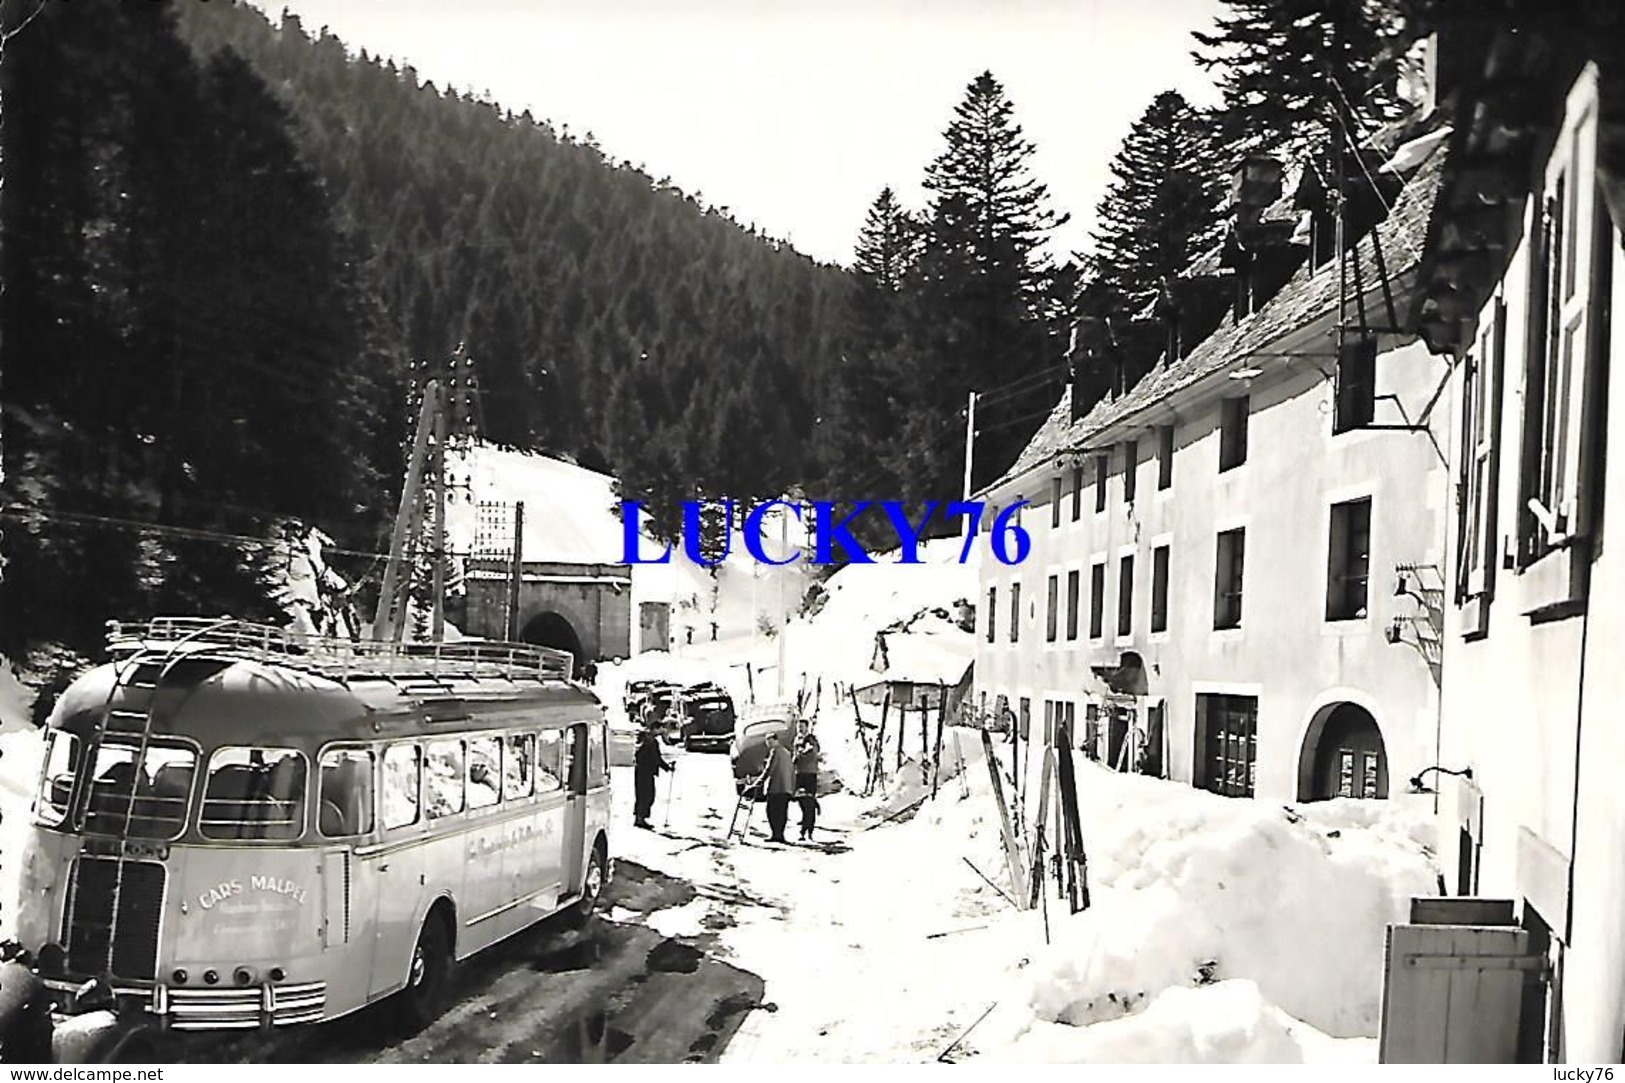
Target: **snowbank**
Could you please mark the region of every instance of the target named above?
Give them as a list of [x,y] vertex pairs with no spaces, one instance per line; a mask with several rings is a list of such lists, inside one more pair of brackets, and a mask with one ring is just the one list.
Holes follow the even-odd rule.
[[10,935],[18,903],[18,880],[28,832],[29,812],[44,752],[44,733],[25,722],[22,728],[13,728],[8,724],[0,729],[0,941]]
[[1083,1028],[1037,1021],[1000,1059],[1028,1062],[1257,1064],[1262,1063],[1302,1063],[1307,1058],[1300,1036],[1303,1026],[1264,999],[1256,983],[1239,979],[1194,988],[1174,987],[1163,991],[1139,1014]]
[[1264,997],[1290,1015],[1336,1037],[1372,1037],[1378,1026],[1385,927],[1406,920],[1411,896],[1436,894],[1438,879],[1429,855],[1402,823],[1408,811],[1388,803],[1368,802],[1360,809],[1313,809],[1311,815],[1265,802],[1222,798],[1175,783],[1116,774],[1093,764],[1080,765],[1078,785],[1094,906],[1058,924],[1054,943],[1035,960],[1029,1003],[1039,1019],[1082,1026],[1142,1011],[1169,989],[1223,979],[1250,978]]

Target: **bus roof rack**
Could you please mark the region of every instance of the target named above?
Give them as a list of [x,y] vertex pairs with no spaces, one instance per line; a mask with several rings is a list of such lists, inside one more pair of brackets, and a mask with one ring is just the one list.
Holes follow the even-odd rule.
[[231,656],[311,671],[338,680],[369,677],[390,680],[445,677],[550,680],[571,680],[574,660],[570,653],[533,644],[483,640],[402,644],[307,634],[289,629],[226,618],[158,617],[143,622],[107,621],[108,651],[116,661],[142,650],[176,648]]

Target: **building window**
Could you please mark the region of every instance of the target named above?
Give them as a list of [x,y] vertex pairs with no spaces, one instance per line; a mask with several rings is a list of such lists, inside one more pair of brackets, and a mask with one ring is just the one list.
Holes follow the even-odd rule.
[[1335,383],[1335,403],[1333,433],[1341,433],[1371,425],[1374,415],[1377,340],[1374,336],[1362,335],[1343,342],[1339,349]]
[[1021,582],[1013,582],[1011,586],[1010,613],[1009,642],[1014,643],[1019,641]]
[[1220,533],[1217,539],[1214,629],[1236,629],[1241,625],[1245,530],[1239,528]]
[[994,643],[996,639],[996,617],[997,591],[996,587],[989,587],[987,597],[987,621],[986,638],[988,643]]
[[1134,560],[1134,555],[1126,555],[1120,558],[1117,633],[1119,637],[1128,637],[1132,632],[1132,611]]
[[[1458,503],[1457,604],[1478,596],[1487,600],[1492,593],[1495,570],[1494,542],[1497,526],[1496,480],[1499,470],[1498,437],[1501,422],[1500,401],[1505,345],[1505,303],[1497,298],[1490,324],[1481,330],[1476,347],[1463,358],[1461,473],[1457,481],[1462,496]],[[1482,625],[1482,614],[1472,623],[1476,628]]]
[[1249,397],[1242,396],[1223,400],[1221,406],[1221,430],[1219,471],[1224,472],[1245,463],[1247,456],[1247,445],[1249,405]]
[[1123,482],[1125,502],[1133,503],[1137,490],[1138,446],[1137,441],[1128,441],[1124,446],[1124,471]]
[[1071,519],[1075,522],[1081,518],[1082,496],[1084,473],[1082,466],[1074,466],[1071,472],[1072,491],[1071,496]]
[[1371,504],[1370,497],[1332,505],[1330,516],[1326,616],[1329,621],[1358,619],[1367,616]]
[[1107,483],[1109,467],[1109,457],[1105,455],[1100,455],[1095,457],[1095,511],[1098,513],[1106,511],[1107,499]]
[[1078,635],[1079,621],[1080,593],[1081,573],[1077,570],[1068,571],[1067,580],[1067,609],[1066,638],[1070,641],[1076,640]]
[[1174,434],[1175,430],[1173,425],[1165,425],[1158,428],[1158,449],[1157,453],[1158,469],[1157,487],[1160,492],[1171,487],[1174,452]]
[[1606,353],[1591,349],[1596,266],[1605,259],[1608,216],[1598,213],[1598,191],[1595,182],[1596,106],[1592,87],[1593,102],[1577,108],[1578,118],[1565,125],[1547,167],[1544,190],[1530,251],[1529,296],[1530,331],[1526,359],[1523,445],[1518,506],[1518,564],[1521,569],[1588,532],[1590,509],[1584,491],[1583,434],[1587,384],[1600,377],[1601,365],[1592,362]]
[[1059,528],[1061,521],[1061,502],[1063,479],[1058,475],[1051,480],[1051,529]]
[[1257,746],[1257,698],[1228,695],[1197,695],[1196,700],[1196,720],[1198,779],[1200,787],[1224,796],[1251,797],[1255,794]]
[[1153,549],[1153,575],[1150,626],[1150,631],[1154,633],[1166,631],[1168,620],[1168,596],[1170,547],[1166,544]]
[[1051,642],[1056,641],[1058,633],[1059,587],[1059,575],[1050,575],[1047,582],[1046,633],[1046,641]]
[[1091,639],[1100,639],[1103,635],[1104,593],[1106,567],[1104,563],[1095,563],[1091,569],[1091,598],[1090,629],[1089,634]]

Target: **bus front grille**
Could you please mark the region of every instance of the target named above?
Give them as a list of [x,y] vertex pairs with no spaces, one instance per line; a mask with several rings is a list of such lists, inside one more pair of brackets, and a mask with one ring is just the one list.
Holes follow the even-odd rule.
[[[164,865],[150,862],[126,861],[119,886],[118,859],[82,856],[77,859],[67,903],[66,943],[69,969],[77,974],[100,975],[109,970],[109,943],[112,939],[111,972],[117,978],[147,980],[155,978],[160,923],[166,876]],[[117,884],[118,912],[114,914],[114,897]]]

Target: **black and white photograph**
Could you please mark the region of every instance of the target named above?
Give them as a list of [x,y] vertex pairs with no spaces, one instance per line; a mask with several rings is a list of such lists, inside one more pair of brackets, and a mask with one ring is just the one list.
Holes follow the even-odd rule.
[[1295,1064],[1351,1078],[1401,1064],[1563,1065],[1550,1078],[1606,1083],[1625,1040],[1625,381],[1609,373],[1625,342],[1625,6],[1600,0],[0,0],[0,1065],[131,1065],[56,1078],[156,1081],[201,1065],[1026,1065]]

